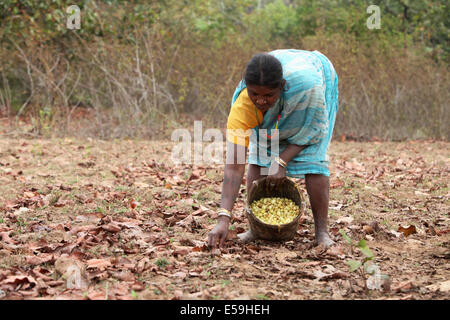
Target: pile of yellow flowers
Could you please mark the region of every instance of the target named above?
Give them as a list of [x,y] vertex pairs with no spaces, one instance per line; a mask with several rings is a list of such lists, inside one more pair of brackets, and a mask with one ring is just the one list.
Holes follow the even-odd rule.
[[292,200],[285,198],[270,197],[268,198],[263,198],[259,200],[253,202],[250,207],[253,213],[258,219],[267,224],[274,225],[280,225],[288,223],[292,221],[299,213],[300,208]]

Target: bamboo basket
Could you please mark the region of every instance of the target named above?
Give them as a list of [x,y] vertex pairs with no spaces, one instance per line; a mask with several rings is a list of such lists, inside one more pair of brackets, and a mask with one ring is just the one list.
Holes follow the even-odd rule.
[[[262,178],[253,182],[253,186],[250,193],[247,196],[247,203],[245,211],[248,219],[251,230],[256,239],[260,239],[272,241],[287,241],[293,239],[299,226],[299,218],[303,215],[305,208],[303,194],[295,182],[288,178],[278,187],[272,186],[270,184],[266,178]],[[254,215],[251,209],[251,205],[253,202],[266,197],[276,197],[287,198],[295,202],[296,205],[300,208],[299,213],[292,221],[286,224],[279,225],[270,225],[263,222]]]

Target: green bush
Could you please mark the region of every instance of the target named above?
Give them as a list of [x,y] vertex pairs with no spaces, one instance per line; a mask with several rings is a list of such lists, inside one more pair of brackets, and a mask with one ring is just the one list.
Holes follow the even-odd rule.
[[[5,0],[0,2],[0,112],[28,114],[35,119],[37,130],[62,123],[67,126],[76,108],[95,110],[96,122],[92,123],[92,134],[106,138],[137,135],[152,136],[154,132],[179,126],[180,122],[199,118],[214,126],[224,126],[230,106],[231,96],[248,60],[255,52],[286,48],[319,50],[330,58],[339,73],[341,106],[335,134],[349,133],[370,137],[374,135],[391,139],[418,136],[449,138],[448,84],[449,30],[448,1],[439,0],[393,1],[369,0],[175,0],[153,1],[142,0],[126,1],[113,0],[76,2],[81,10],[81,30],[66,29],[67,7],[73,3],[65,0],[38,1],[20,0]],[[365,24],[369,15],[366,10],[373,3],[381,8],[381,29],[369,30]]]

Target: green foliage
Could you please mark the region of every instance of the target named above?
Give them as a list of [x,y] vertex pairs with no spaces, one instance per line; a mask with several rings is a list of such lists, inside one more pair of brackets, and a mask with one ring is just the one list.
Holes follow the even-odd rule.
[[253,1],[249,0],[223,0],[219,1],[213,0],[198,0],[188,1],[168,0],[162,5],[158,21],[163,28],[161,31],[163,36],[167,39],[180,39],[187,36],[194,39],[196,43],[201,43],[205,45],[213,44],[217,46],[228,36],[232,35],[239,31],[242,31],[242,20],[248,7]]
[[[134,29],[144,26],[149,29],[156,26],[164,37],[177,38],[189,35],[201,41],[218,43],[230,36],[240,33],[246,38],[259,37],[269,41],[277,40],[286,41],[314,35],[321,29],[330,35],[342,33],[354,36],[363,41],[379,40],[380,35],[386,38],[398,37],[423,44],[431,50],[436,50],[443,54],[449,54],[449,2],[442,0],[389,1],[375,0],[296,0],[287,2],[282,0],[263,1],[263,7],[257,8],[258,1],[254,0],[205,0],[183,1],[176,0],[156,1],[135,0],[126,2],[117,0],[92,1],[84,0],[77,2],[82,14],[82,28],[76,31],[76,36],[88,39],[93,36],[105,37],[109,35],[119,39],[134,42]],[[55,41],[60,42],[75,36],[74,31],[66,28],[67,14],[66,10],[73,2],[66,0],[37,1],[23,0],[5,0],[0,3],[0,40],[6,40],[14,36],[24,40]],[[381,8],[381,30],[369,30],[366,26],[366,21],[369,15],[366,11],[367,7],[374,4]]]
[[[340,77],[341,108],[336,123],[336,134],[349,133],[353,129],[365,136],[383,135],[387,138],[415,136],[441,138],[448,137],[448,112],[445,107],[448,80],[442,70],[448,69],[449,37],[448,1],[440,0],[390,1],[372,0],[172,0],[157,1],[83,0],[76,2],[81,11],[81,30],[69,30],[66,26],[68,15],[66,9],[74,3],[67,0],[32,1],[28,0],[2,0],[0,4],[0,92],[0,112],[24,116],[30,112],[39,133],[54,132],[53,126],[65,116],[59,109],[74,106],[110,111],[118,107],[111,119],[129,123],[128,135],[139,134],[132,121],[148,126],[164,123],[166,127],[178,126],[178,110],[189,115],[195,112],[200,116],[222,123],[227,115],[232,87],[242,77],[242,70],[248,58],[257,51],[266,51],[278,48],[294,48],[322,51],[333,62]],[[381,8],[381,29],[368,29],[366,23],[369,15],[365,9],[373,3]],[[116,124],[98,130],[104,138],[110,137]],[[412,73],[426,66],[426,72]],[[169,110],[173,117],[160,110]],[[408,76],[401,72],[407,68]],[[382,123],[384,128],[374,128]],[[165,121],[156,120],[160,115]]]
[[339,232],[347,243],[347,244],[351,246],[352,244],[351,238],[349,237],[343,229],[340,229]]
[[339,232],[350,247],[350,248],[351,253],[353,253],[353,243],[351,239],[342,228],[341,230],[340,228]]
[[260,37],[269,41],[282,38],[287,40],[298,36],[299,26],[299,18],[292,6],[286,6],[282,0],[276,0],[268,4],[264,7],[255,11],[247,16],[246,23],[251,33],[256,34]]
[[[357,245],[363,255],[364,256],[362,260],[347,260],[346,263],[349,267],[349,272],[355,272],[359,271],[360,275],[365,278],[365,273],[368,277],[365,283],[367,289],[382,289],[383,285],[383,281],[389,280],[389,277],[387,275],[381,274],[379,266],[374,262],[374,255],[368,246],[365,240],[361,239]],[[352,241],[345,232],[342,228],[339,232],[350,246],[352,245]]]
[[350,267],[349,271],[352,272],[353,272],[359,269],[362,265],[361,261],[352,260],[348,260],[347,262],[346,260],[346,264]]
[[270,298],[263,294],[257,294],[255,298],[257,300],[270,300]]
[[[354,260],[350,260],[346,261],[346,263],[349,267],[350,268],[350,272],[353,272],[357,270],[363,265],[365,269],[366,268],[372,263],[369,263],[373,260],[374,256],[374,255],[368,246],[365,240],[361,239],[358,243],[357,246],[360,250],[364,257],[362,261]],[[352,248],[353,244],[351,238],[347,235],[343,229],[340,229],[339,232],[347,243]]]
[[361,251],[366,257],[364,260],[365,261],[372,260],[374,256],[373,254],[367,245],[365,240],[363,239],[359,241],[358,246]]
[[[19,41],[36,40],[44,43],[48,41],[67,38],[72,34],[72,30],[66,28],[67,15],[66,10],[73,2],[66,0],[36,1],[23,0],[5,0],[0,3],[0,41],[4,41],[13,37]],[[83,28],[79,30],[79,35],[86,36],[99,33],[98,24],[99,15],[94,9],[91,1],[85,0],[76,2],[82,12],[82,18]]]

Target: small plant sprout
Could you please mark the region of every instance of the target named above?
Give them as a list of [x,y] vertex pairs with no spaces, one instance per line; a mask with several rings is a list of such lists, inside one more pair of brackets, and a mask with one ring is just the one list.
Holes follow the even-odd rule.
[[[375,289],[380,290],[384,287],[389,283],[389,277],[381,273],[379,266],[374,262],[374,255],[368,246],[366,240],[362,239],[358,242],[357,246],[362,254],[364,256],[362,260],[349,260],[345,262],[349,267],[349,272],[358,272],[365,279],[367,274],[369,275],[365,282],[366,288],[370,290],[374,290]],[[349,245],[353,255],[353,244],[351,238],[341,228],[340,233]]]
[[162,258],[159,258],[155,263],[158,267],[163,268],[165,268],[169,263],[168,261]]

